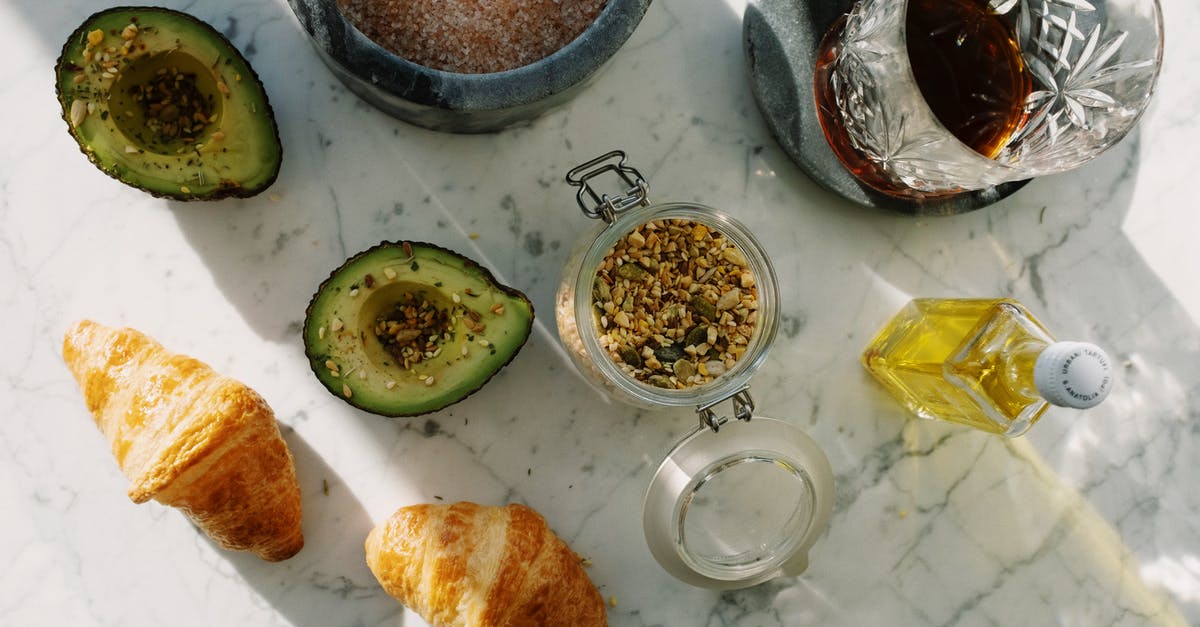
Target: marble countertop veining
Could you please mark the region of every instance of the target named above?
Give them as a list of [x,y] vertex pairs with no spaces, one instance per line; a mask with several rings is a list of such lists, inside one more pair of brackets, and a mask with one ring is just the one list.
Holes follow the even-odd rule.
[[[0,366],[0,623],[11,625],[422,625],[379,588],[362,560],[366,531],[400,505],[434,501],[522,502],[537,508],[590,566],[614,625],[1130,625],[1200,624],[1200,281],[1200,220],[1191,183],[1199,137],[1200,6],[1188,0],[1164,0],[1167,58],[1153,105],[1132,136],[1082,170],[1038,180],[994,207],[951,218],[915,219],[857,208],[818,188],[789,161],[771,138],[749,92],[741,46],[742,0],[658,0],[607,70],[572,102],[526,126],[484,136],[440,135],[387,118],[348,93],[324,67],[284,1],[165,2],[214,24],[244,52],[262,78],[276,112],[285,153],[282,173],[270,193],[252,199],[186,204],[156,199],[113,181],[88,164],[68,136],[53,95],[52,66],[65,37],[99,3],[14,1],[0,4],[0,101],[5,141],[0,144],[0,315],[11,346]],[[697,201],[726,209],[760,236],[780,275],[784,315],[780,337],[752,385],[759,412],[804,427],[828,453],[838,482],[833,518],[804,575],[725,594],[688,587],[661,571],[644,545],[641,498],[658,460],[696,421],[689,410],[640,411],[608,403],[578,379],[562,356],[552,317],[557,275],[573,243],[588,227],[562,178],[569,167],[616,146],[649,178],[653,198]],[[304,500],[306,548],[278,565],[218,549],[174,510],[127,500],[125,483],[61,359],[61,337],[71,321],[84,318],[136,328],[249,384],[271,402],[295,457]],[[345,257],[386,239],[423,239],[466,252],[530,295],[539,315],[535,333],[518,358],[479,393],[441,412],[391,421],[355,410],[325,392],[308,370],[298,332],[310,294]],[[1110,400],[1086,414],[1054,409],[1025,437],[1006,440],[951,426],[912,421],[863,372],[856,357],[871,335],[909,296],[1013,296],[1029,305],[1056,334],[1097,342],[1110,350],[1119,367]]]

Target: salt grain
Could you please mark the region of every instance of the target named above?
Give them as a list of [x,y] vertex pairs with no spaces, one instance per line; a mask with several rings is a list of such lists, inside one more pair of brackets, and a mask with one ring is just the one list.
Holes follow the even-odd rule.
[[424,66],[458,73],[487,73],[515,69],[549,56],[577,37],[594,21],[604,6],[607,0],[337,0],[342,12],[351,23],[371,39],[397,55]]

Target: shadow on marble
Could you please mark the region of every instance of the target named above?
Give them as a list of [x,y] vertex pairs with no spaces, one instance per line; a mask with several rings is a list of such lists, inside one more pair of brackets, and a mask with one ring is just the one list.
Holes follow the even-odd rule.
[[[1123,593],[1167,622],[1177,613],[1158,595],[1169,588],[1184,614],[1194,623],[1200,608],[1169,574],[1197,555],[1187,529],[1169,530],[1156,521],[1160,511],[1195,511],[1200,505],[1196,491],[1168,482],[1176,465],[1198,462],[1191,419],[1200,400],[1200,382],[1194,370],[1200,330],[1122,230],[1139,180],[1138,164],[1144,146],[1137,131],[1083,169],[1035,181],[1002,203],[960,216],[918,219],[866,210],[819,191],[779,149],[764,149],[760,158],[795,196],[809,195],[800,220],[831,225],[819,238],[800,239],[783,228],[767,234],[767,249],[808,251],[777,258],[783,293],[804,293],[809,304],[784,309],[799,324],[772,360],[816,360],[813,389],[800,394],[800,415],[823,413],[826,420],[813,422],[812,434],[826,446],[838,475],[839,502],[830,529],[850,528],[866,536],[919,526],[923,533],[911,536],[911,554],[890,564],[912,576],[1022,587],[1014,580],[1006,584],[986,561],[1003,549],[979,531],[1006,517],[1015,524],[1021,508],[1031,507],[1057,537],[1038,535],[1015,539],[1021,545],[1037,538],[1054,552],[1067,554],[1107,583],[1054,610],[1066,620],[1120,609],[1109,596]],[[1083,413],[1054,409],[1027,435],[1010,443],[964,429],[913,421],[863,374],[853,347],[860,347],[907,298],[918,296],[989,296],[1011,294],[1034,309],[1058,336],[1092,339],[1109,349],[1119,366],[1113,393],[1102,407]],[[932,459],[962,459],[968,450],[987,451],[986,462],[951,475],[973,483],[988,478],[997,485],[968,490],[945,483],[948,468]],[[1034,561],[1030,585],[1039,588],[1055,567],[1037,562],[1033,545],[1011,556],[1024,571]],[[821,276],[832,268],[849,268],[867,280],[865,289],[845,290]],[[878,250],[820,240],[858,237],[860,230],[881,235],[886,245]],[[950,535],[965,543],[960,558],[940,558],[933,540]],[[818,303],[839,313],[857,312],[857,318],[836,328],[810,305]],[[958,611],[948,607],[914,617],[917,622],[940,622]],[[904,583],[886,595],[902,594],[918,609],[921,591]],[[972,602],[988,606],[1007,593],[981,588]],[[974,504],[991,490],[996,515]],[[1023,476],[1030,491],[999,489]],[[868,581],[893,577],[885,560],[882,572],[865,575]],[[821,546],[817,544],[812,569],[822,570]],[[828,266],[809,267],[826,250]],[[925,445],[907,442],[914,433],[925,435]],[[831,546],[855,546],[851,534]],[[776,400],[772,392],[759,399],[767,408]],[[874,555],[864,555],[854,563],[875,564]],[[892,540],[870,545],[891,551]],[[847,556],[826,556],[834,567]],[[830,406],[843,415],[829,421]],[[804,396],[811,397],[812,410],[803,407]],[[853,383],[831,387],[830,379]],[[1004,578],[1019,576],[1008,566]]]
[[[364,429],[370,444],[354,453],[370,462],[370,475],[360,482],[375,499],[368,505],[378,512],[418,503],[446,503],[467,500],[487,505],[523,503],[537,510],[572,549],[591,562],[588,574],[604,596],[621,598],[623,603],[609,612],[612,625],[630,624],[629,608],[655,605],[658,590],[634,588],[629,582],[629,571],[657,573],[665,585],[678,585],[654,563],[642,540],[641,499],[654,467],[672,444],[694,424],[694,416],[642,412],[625,406],[602,403],[558,354],[558,345],[547,335],[535,334],[515,360],[477,393],[441,411],[417,417],[388,419],[339,404],[324,413],[323,419],[349,423],[345,429]],[[690,588],[676,592],[715,603],[715,595]]]
[[[39,3],[31,0],[19,0],[9,4],[10,14],[16,14],[28,24],[24,28],[11,24],[6,24],[6,29],[13,33],[21,29],[24,33],[41,35],[41,42],[46,49],[54,51],[54,56],[58,55],[66,39],[77,26],[88,16],[102,8],[94,3],[88,3],[78,0],[48,4]],[[46,76],[53,76],[53,67],[45,67]],[[72,25],[64,29],[63,24]]]
[[299,344],[301,327],[309,299],[319,284],[337,264],[320,271],[303,258],[311,247],[305,244],[323,236],[309,226],[314,218],[305,205],[300,212],[293,203],[271,203],[265,195],[251,199],[201,203],[168,202],[184,236],[209,269],[214,282],[256,334],[270,342],[290,341]]
[[294,458],[302,495],[304,548],[290,559],[277,563],[268,563],[251,554],[219,551],[258,594],[293,625],[376,624],[402,625],[403,607],[383,591],[366,565],[363,544],[373,524],[367,512],[345,483],[297,432],[281,424],[281,430]]
[[[863,458],[857,467],[839,474],[839,483],[855,496],[839,503],[841,524],[832,527],[828,546],[853,547],[855,537],[881,536],[887,540],[834,555],[821,550],[813,561],[823,569],[821,581],[810,584],[824,600],[839,599],[823,609],[833,613],[822,621],[843,624],[879,624],[890,621],[920,624],[955,624],[980,620],[1011,624],[1026,614],[1033,623],[1055,615],[1065,624],[1116,624],[1131,614],[1147,624],[1183,624],[1180,612],[1160,587],[1140,577],[1138,561],[1111,524],[1089,502],[1086,496],[1063,481],[1026,438],[1007,440],[956,427],[916,420],[906,422],[897,437]],[[876,582],[878,588],[856,592],[884,600],[880,605],[905,608],[905,615],[875,616],[870,606],[857,605],[836,588],[860,580]],[[878,573],[863,573],[862,564],[881,569]],[[802,608],[781,604],[780,611]],[[945,595],[930,595],[930,590],[943,590]],[[1027,593],[1038,589],[1036,600]]]

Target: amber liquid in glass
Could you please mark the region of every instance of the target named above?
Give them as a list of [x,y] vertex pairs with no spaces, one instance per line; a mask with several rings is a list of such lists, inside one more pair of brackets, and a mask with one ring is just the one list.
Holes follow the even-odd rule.
[[[960,141],[987,158],[995,158],[1025,118],[1024,103],[1032,88],[1031,77],[1023,61],[1012,24],[990,10],[987,0],[910,0],[906,15],[906,45],[913,73],[923,98],[937,119]],[[832,93],[829,76],[838,54],[844,17],[826,35],[819,50],[815,75],[815,95],[818,117],[827,140],[842,163],[860,179],[880,191],[894,195],[911,196],[910,192],[876,169],[875,164],[851,145]]]
[[992,13],[986,0],[909,0],[906,19],[907,49],[915,78],[926,102],[942,124],[962,142],[986,157],[994,158],[1024,119],[1024,103],[1031,89],[1031,79],[1025,67],[1012,27],[1000,16]]

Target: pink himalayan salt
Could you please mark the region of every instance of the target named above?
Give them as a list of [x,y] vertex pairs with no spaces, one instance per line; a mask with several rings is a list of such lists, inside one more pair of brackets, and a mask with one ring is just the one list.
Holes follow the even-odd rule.
[[457,73],[489,73],[518,68],[548,56],[572,41],[594,21],[604,6],[607,0],[337,0],[345,17],[365,35],[389,51],[415,63],[428,67]]

